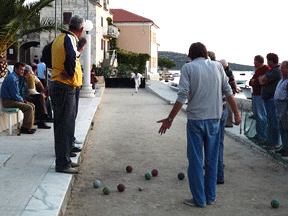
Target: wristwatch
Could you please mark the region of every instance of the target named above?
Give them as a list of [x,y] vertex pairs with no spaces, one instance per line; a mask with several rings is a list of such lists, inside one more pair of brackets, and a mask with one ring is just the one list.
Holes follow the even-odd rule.
[[170,123],[174,120],[168,116],[168,118],[167,118],[169,123]]

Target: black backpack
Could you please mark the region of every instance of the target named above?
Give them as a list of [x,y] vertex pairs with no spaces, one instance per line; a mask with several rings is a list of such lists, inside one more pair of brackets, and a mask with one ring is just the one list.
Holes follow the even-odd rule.
[[43,48],[42,52],[42,56],[41,61],[45,63],[47,68],[52,68],[52,48],[53,40],[52,42],[48,44]]

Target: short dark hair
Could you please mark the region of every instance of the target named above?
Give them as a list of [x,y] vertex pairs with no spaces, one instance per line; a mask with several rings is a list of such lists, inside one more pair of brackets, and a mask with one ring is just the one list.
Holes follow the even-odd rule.
[[37,69],[39,67],[37,65],[33,65],[31,66],[33,71]]
[[79,39],[78,44],[79,49],[80,49],[86,45],[87,44],[87,40],[86,37],[81,36]]
[[28,70],[24,70],[23,76],[24,74],[24,76],[30,73]]
[[266,60],[271,60],[273,63],[278,64],[279,62],[279,58],[277,54],[273,53],[268,53],[266,57],[268,59]]
[[262,64],[264,63],[264,58],[260,55],[256,55],[254,58],[254,60]]
[[212,51],[208,51],[208,55],[212,61],[216,61],[216,56],[214,52]]
[[199,57],[204,57],[202,58],[208,59],[208,53],[206,48],[205,45],[199,42],[195,43],[193,43],[190,47],[188,57],[192,60],[193,60]]
[[14,68],[24,67],[27,65],[25,63],[21,62],[17,62],[14,64]]

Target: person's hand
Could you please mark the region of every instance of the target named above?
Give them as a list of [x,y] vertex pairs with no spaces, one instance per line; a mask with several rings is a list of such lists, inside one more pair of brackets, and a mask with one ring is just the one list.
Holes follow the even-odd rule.
[[60,74],[61,79],[63,80],[67,80],[72,78],[74,76],[69,76],[67,73],[67,71],[63,70]]
[[27,104],[27,101],[25,100],[21,101],[26,104]]
[[240,114],[235,115],[234,113],[234,118],[235,122],[233,122],[233,124],[237,125],[241,125],[240,124],[242,120]]
[[236,93],[239,93],[243,91],[241,90],[239,90],[241,89],[236,88]]
[[169,123],[168,118],[164,119],[163,119],[159,121],[156,122],[158,123],[162,123],[162,125],[159,130],[158,133],[160,133],[162,136],[163,132],[165,134],[166,131],[168,128],[169,130],[172,124],[172,122],[170,122]]
[[48,86],[42,90],[41,93],[46,97],[50,96],[49,95],[49,87]]

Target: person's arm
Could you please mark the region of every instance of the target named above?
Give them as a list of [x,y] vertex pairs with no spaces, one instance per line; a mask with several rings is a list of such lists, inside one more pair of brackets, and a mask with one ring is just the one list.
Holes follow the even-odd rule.
[[170,129],[172,122],[182,107],[185,102],[187,97],[188,97],[189,91],[189,86],[190,88],[189,81],[189,77],[187,72],[187,68],[185,65],[183,67],[182,66],[181,75],[179,83],[179,88],[178,97],[168,117],[168,118],[157,121],[157,123],[162,123],[162,125],[159,130],[158,133],[162,134],[161,135],[166,132],[167,129]]
[[269,82],[267,77],[265,76],[267,75],[262,75],[264,76],[259,77],[259,84],[262,85],[267,85]]
[[177,101],[176,101],[168,117],[169,118],[167,118],[157,121],[157,123],[162,123],[162,125],[159,130],[158,133],[160,133],[162,136],[163,132],[165,135],[166,130],[171,128],[172,122],[180,110],[182,108],[183,104]]
[[240,88],[239,90],[235,81],[231,83],[236,91],[236,93],[240,93],[241,92]]
[[[20,94],[20,90],[16,80],[14,79],[10,79],[9,82],[9,91],[8,89],[11,98],[16,101],[24,102],[24,100],[22,96]],[[20,80],[19,81],[20,83]]]
[[238,125],[241,123],[241,117],[239,113],[236,101],[233,94],[231,95],[230,96],[226,98],[234,114],[234,118],[235,122],[234,120],[233,124]]
[[44,89],[44,87],[40,80],[34,75],[31,76],[34,76],[35,82],[35,83],[41,90],[42,92]]
[[78,51],[77,50],[77,42],[73,35],[67,34],[64,39],[64,46],[66,53],[64,64],[64,68],[68,76],[73,77],[75,73],[76,68],[77,56]]

